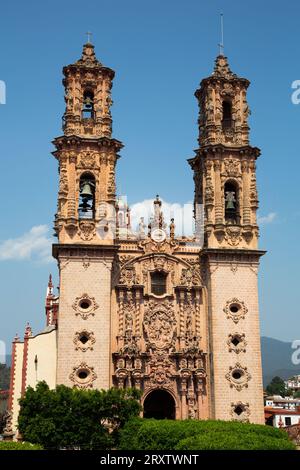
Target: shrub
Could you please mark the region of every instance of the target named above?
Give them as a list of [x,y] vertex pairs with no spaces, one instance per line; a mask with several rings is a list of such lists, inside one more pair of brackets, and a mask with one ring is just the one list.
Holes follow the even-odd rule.
[[28,442],[23,442],[5,441],[1,441],[0,444],[0,451],[5,450],[41,450],[44,448],[43,447],[37,444],[32,444]]
[[117,445],[119,431],[129,419],[139,414],[140,406],[138,399],[139,395],[138,391],[129,389],[118,389],[114,388],[107,390],[80,390],[62,385],[57,386],[55,390],[50,390],[46,382],[40,382],[35,389],[29,387],[20,402],[20,411],[18,423],[19,431],[26,441],[40,444],[47,449],[73,448],[88,449],[109,449]]
[[267,426],[235,422],[219,421],[204,421],[188,420],[180,421],[145,419],[140,418],[128,422],[121,432],[120,437],[119,449],[124,450],[191,450],[214,449],[294,449],[293,445],[289,440],[287,435],[284,431]]

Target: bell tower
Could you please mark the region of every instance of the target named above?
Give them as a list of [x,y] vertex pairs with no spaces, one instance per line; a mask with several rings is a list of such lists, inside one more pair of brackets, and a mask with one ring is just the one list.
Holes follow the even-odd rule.
[[256,160],[260,154],[259,148],[249,146],[249,132],[248,117],[250,113],[246,94],[249,83],[247,79],[239,77],[231,71],[225,56],[219,55],[216,60],[214,70],[211,76],[202,80],[200,87],[195,93],[200,109],[198,122],[199,126],[199,136],[198,140],[200,147],[196,152],[196,157],[190,161],[195,177],[195,204],[205,204],[205,221],[206,243],[208,247],[218,248],[223,247],[256,248],[258,240],[258,229],[256,217],[258,202],[256,183]]
[[53,253],[58,262],[60,277],[60,294],[58,322],[58,340],[57,383],[63,383],[69,386],[107,388],[110,384],[110,303],[112,263],[116,252],[114,231],[116,197],[115,182],[115,170],[119,151],[123,146],[121,142],[112,138],[111,91],[114,71],[104,65],[96,58],[93,45],[89,42],[84,45],[81,58],[74,63],[63,68],[66,107],[63,117],[63,135],[53,140],[56,149],[53,153],[59,164],[59,179],[58,204],[54,227],[59,242],[53,246]]
[[221,54],[216,58],[213,74],[202,80],[195,95],[199,103],[199,147],[196,151],[196,156],[188,161],[194,172],[195,192],[195,209],[196,223],[199,204],[204,206],[204,227],[205,239],[201,257],[202,262],[206,269],[209,301],[209,310],[212,375],[212,403],[213,417],[217,419],[235,419],[263,423],[263,399],[260,342],[257,276],[260,256],[265,253],[258,250],[258,228],[256,216],[258,201],[256,182],[256,161],[260,154],[260,149],[250,146],[248,119],[250,112],[247,100],[247,90],[250,83],[247,79],[239,77],[231,71],[226,57]]

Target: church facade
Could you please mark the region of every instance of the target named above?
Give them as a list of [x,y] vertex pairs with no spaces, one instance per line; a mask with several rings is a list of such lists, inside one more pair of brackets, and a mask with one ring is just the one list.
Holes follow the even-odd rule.
[[[11,430],[16,433],[19,408],[18,401],[28,386],[45,379],[51,388],[59,384],[81,388],[137,387],[142,391],[143,416],[148,417],[179,419],[222,419],[264,423],[257,278],[260,258],[264,253],[258,250],[256,163],[260,150],[249,143],[247,91],[249,81],[231,72],[226,56],[217,56],[213,73],[202,81],[195,95],[199,103],[199,147],[188,161],[194,177],[194,210],[196,234],[190,237],[176,236],[175,220],[165,221],[161,201],[157,195],[153,205],[153,215],[148,222],[142,218],[136,234],[130,228],[130,209],[116,197],[115,174],[122,142],[112,137],[111,91],[114,72],[97,60],[92,43],[86,43],[80,60],[63,68],[66,107],[63,119],[63,134],[53,141],[60,175],[55,230],[58,240],[53,246],[53,253],[59,268],[59,296],[55,295],[50,277],[46,299],[46,329],[34,336],[28,324],[23,341],[16,337],[13,343],[10,398]],[[199,243],[198,233],[203,228],[203,243]]]

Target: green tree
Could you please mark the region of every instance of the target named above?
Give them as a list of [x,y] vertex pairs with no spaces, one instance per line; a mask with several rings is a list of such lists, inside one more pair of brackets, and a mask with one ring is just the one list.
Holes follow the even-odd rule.
[[300,390],[297,390],[294,394],[294,398],[300,398]]
[[50,390],[46,382],[39,382],[35,390],[29,386],[24,396],[20,401],[19,430],[25,440],[33,443],[40,444],[47,449],[73,448],[88,449],[109,449],[116,446],[118,441],[119,431],[130,418],[138,416],[140,409],[139,399],[140,395],[136,389],[118,389],[112,388],[106,391],[102,390],[80,390],[62,385],[57,386],[55,390]]
[[5,365],[7,364],[0,364],[0,390],[7,390],[9,389],[10,379],[10,368]]
[[266,388],[267,393],[270,395],[278,395],[285,396],[286,390],[284,381],[279,376],[275,376],[270,383]]

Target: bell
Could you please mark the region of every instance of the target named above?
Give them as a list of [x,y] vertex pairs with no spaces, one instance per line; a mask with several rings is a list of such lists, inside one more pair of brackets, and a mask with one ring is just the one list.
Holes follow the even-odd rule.
[[93,105],[93,102],[90,96],[87,96],[85,99],[84,105],[86,109],[91,109]]
[[234,191],[229,191],[227,192],[226,193],[226,210],[234,210],[235,208],[235,201],[236,203],[235,195]]
[[82,198],[88,199],[92,199],[93,198],[93,194],[90,183],[86,182],[85,182],[82,187],[80,194]]
[[82,203],[79,206],[79,207],[82,213],[83,212],[89,212],[92,208],[89,203],[87,198],[83,198],[83,199]]

